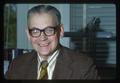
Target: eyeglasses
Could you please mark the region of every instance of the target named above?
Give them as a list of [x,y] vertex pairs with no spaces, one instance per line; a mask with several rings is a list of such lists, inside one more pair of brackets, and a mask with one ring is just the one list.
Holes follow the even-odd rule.
[[59,27],[61,26],[59,25],[58,25],[54,27],[47,27],[44,29],[43,30],[36,28],[29,29],[29,34],[33,37],[39,37],[40,36],[42,32],[47,36],[51,36],[54,35],[58,28]]

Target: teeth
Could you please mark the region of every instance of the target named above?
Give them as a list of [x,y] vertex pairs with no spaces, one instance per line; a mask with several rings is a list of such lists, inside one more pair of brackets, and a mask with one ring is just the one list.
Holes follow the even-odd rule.
[[39,44],[41,47],[48,46],[48,44]]

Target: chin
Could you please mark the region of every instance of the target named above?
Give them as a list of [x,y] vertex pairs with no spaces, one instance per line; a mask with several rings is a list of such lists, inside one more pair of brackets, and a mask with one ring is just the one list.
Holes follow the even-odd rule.
[[40,55],[45,56],[49,56],[51,54],[49,53],[42,52],[41,54],[40,52]]

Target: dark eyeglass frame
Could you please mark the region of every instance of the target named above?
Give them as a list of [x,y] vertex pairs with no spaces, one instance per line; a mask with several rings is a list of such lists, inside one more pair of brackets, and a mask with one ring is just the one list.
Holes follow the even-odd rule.
[[[55,34],[58,30],[60,26],[61,25],[59,25],[52,27],[53,26],[49,26],[44,29],[41,30],[41,29],[34,27],[36,28],[29,29],[31,28],[28,29],[29,33],[32,37],[40,37],[42,32],[47,36],[51,36]],[[50,35],[47,35],[45,31],[47,29],[50,28],[54,29],[54,33]],[[38,30],[39,31],[39,35],[37,36],[33,36],[32,34],[32,30]]]

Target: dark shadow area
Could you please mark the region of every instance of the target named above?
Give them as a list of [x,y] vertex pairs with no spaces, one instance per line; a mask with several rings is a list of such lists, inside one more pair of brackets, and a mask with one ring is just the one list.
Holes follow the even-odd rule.
[[[71,37],[71,40],[72,44],[71,48],[73,48],[73,49],[81,51],[85,53],[91,57],[92,57],[94,61],[97,66],[98,72],[101,77],[101,79],[114,79],[116,75],[115,76],[116,70],[114,66],[111,65],[113,64],[107,64],[106,62],[108,58],[109,54],[109,50],[108,41],[112,35],[112,33],[106,32],[102,29],[100,27],[100,18],[98,18],[94,17],[87,25],[83,30],[83,28],[79,30],[76,32],[66,33],[65,36],[68,36],[68,34],[70,38]],[[70,37],[70,33],[71,35]]]
[[[74,49],[82,51],[86,53],[95,60],[95,62],[101,64],[105,64],[108,57],[108,52],[109,50],[107,41],[103,38],[101,37],[100,39],[100,35],[98,38],[97,36],[99,35],[97,34],[101,32],[102,35],[102,32],[106,32],[105,31],[101,29],[99,25],[100,25],[100,20],[101,19],[97,18],[94,17],[87,25],[84,29],[79,30],[76,34],[82,34],[82,36],[78,37],[71,37],[71,41],[74,45]],[[96,59],[100,59],[100,58],[103,60],[98,62],[97,60],[96,62]]]

